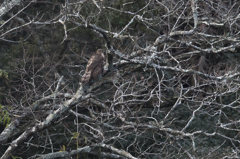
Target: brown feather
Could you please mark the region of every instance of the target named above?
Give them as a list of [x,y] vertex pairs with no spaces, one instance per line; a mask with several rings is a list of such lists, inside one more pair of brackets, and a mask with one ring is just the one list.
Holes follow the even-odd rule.
[[92,55],[89,61],[88,62],[85,73],[84,74],[81,79],[81,83],[85,84],[86,83],[90,81],[90,80],[94,80],[98,78],[103,72],[104,61],[105,57],[104,56],[103,51],[104,50],[101,49],[97,50],[96,54]]

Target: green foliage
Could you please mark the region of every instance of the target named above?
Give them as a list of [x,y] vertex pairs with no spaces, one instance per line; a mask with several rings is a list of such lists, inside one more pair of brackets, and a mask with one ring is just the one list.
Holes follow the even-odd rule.
[[13,158],[11,159],[22,159],[22,157],[12,156],[14,155],[10,156]]
[[66,151],[66,148],[64,144],[63,146],[62,144],[61,149],[59,152]]
[[[0,118],[0,123],[2,123],[4,125],[8,125],[10,123],[10,119],[11,119],[9,116],[9,112],[6,110],[4,106],[0,105],[0,113],[1,111]],[[10,107],[7,108],[12,109]]]
[[7,79],[8,77],[8,73],[4,70],[0,69],[0,78],[3,77]]

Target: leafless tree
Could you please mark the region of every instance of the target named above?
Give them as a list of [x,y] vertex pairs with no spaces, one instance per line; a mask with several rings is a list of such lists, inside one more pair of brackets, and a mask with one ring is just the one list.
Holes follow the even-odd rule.
[[[99,0],[67,0],[63,3],[54,3],[30,1],[26,2],[4,1],[0,10],[0,15],[9,14],[11,18],[2,21],[1,39],[13,43],[18,42],[24,55],[18,65],[13,64],[15,70],[8,72],[14,74],[11,82],[12,86],[6,94],[4,108],[10,113],[11,121],[0,134],[1,159],[8,159],[11,155],[19,156],[24,154],[25,158],[108,158],[239,158],[239,112],[240,108],[239,103],[239,48],[240,44],[239,27],[240,17],[239,10],[240,4],[235,0],[230,1],[224,0],[150,0],[146,1],[128,0],[117,1]],[[103,77],[94,83],[88,83],[89,88],[77,83],[84,73],[84,68],[89,58],[88,52],[93,51],[94,46],[106,49],[107,57]],[[60,53],[50,53],[43,44],[44,36],[37,34],[35,29],[58,28],[63,34],[58,44],[62,47]],[[50,7],[59,7],[46,17],[39,12],[27,17],[23,17],[24,11],[40,3]],[[38,53],[32,54],[29,47],[23,41],[30,39],[36,41]],[[93,42],[92,47],[86,46],[76,49],[76,41],[86,39]],[[17,34],[26,28],[25,40],[13,41],[13,33]],[[78,30],[84,32],[81,36],[75,35]],[[17,11],[11,12],[15,7],[22,8]],[[92,34],[91,38],[85,37]]]

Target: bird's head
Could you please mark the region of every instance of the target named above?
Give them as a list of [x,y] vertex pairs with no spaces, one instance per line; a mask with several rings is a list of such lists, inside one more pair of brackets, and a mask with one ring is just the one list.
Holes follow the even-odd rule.
[[98,49],[97,52],[97,54],[105,54],[103,49]]

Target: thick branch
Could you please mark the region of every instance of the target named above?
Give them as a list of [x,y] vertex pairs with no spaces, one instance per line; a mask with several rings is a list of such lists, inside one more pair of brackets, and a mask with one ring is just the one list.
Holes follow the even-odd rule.
[[65,113],[70,109],[72,105],[73,105],[80,101],[79,100],[87,98],[89,96],[83,96],[83,91],[81,86],[79,89],[74,96],[74,97],[60,105],[59,109],[58,109],[48,116],[45,120],[46,121],[41,122],[33,127],[28,129],[21,135],[15,140],[14,140],[5,152],[1,159],[5,159],[9,158],[14,151],[25,141],[31,136],[36,133],[41,131],[45,129],[51,125],[55,122]]

